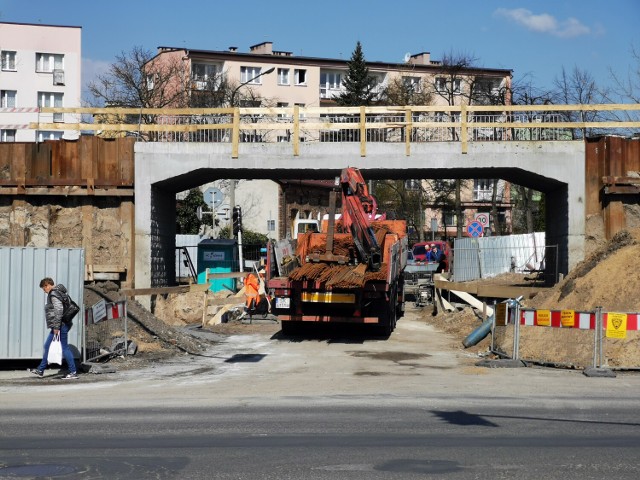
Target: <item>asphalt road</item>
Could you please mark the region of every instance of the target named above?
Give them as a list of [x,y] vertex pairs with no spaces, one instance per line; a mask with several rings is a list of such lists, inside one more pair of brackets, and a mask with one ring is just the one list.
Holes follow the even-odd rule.
[[587,378],[577,371],[533,368],[490,369],[474,366],[475,359],[452,347],[452,340],[436,332],[410,313],[388,340],[358,336],[326,337],[319,335],[294,337],[266,334],[230,337],[204,357],[182,356],[140,371],[125,371],[107,375],[83,376],[77,381],[29,378],[21,372],[0,372],[0,478],[123,479],[401,479],[424,478],[478,479],[636,479],[640,477],[640,410],[638,406],[640,375],[622,374],[615,378]]

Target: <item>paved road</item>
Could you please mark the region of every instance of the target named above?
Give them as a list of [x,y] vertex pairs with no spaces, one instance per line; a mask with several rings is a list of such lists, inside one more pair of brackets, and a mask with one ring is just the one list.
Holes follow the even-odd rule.
[[452,340],[434,331],[410,311],[389,340],[351,336],[328,338],[317,336],[288,338],[269,334],[231,337],[204,357],[183,356],[144,370],[81,378],[75,382],[22,378],[22,372],[0,372],[0,478],[107,478],[334,479],[489,478],[636,479],[640,477],[640,413],[637,400],[640,389],[640,375],[627,374],[612,378],[587,378],[577,371],[526,368],[516,369],[488,369],[474,366],[474,359],[451,347]]

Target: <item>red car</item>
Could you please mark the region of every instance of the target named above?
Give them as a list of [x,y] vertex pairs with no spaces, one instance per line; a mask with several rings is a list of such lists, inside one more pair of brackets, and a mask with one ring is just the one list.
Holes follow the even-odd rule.
[[451,254],[451,249],[449,245],[446,241],[436,240],[432,241],[426,242],[421,242],[414,244],[412,248],[413,254],[415,260],[421,262],[426,262],[426,255],[429,250],[431,245],[436,245],[439,251],[443,253],[445,257],[444,260],[445,265],[444,270],[447,271],[449,270],[449,262]]

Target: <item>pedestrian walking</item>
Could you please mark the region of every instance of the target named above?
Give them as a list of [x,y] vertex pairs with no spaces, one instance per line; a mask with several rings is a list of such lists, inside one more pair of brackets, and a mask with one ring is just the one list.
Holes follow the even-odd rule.
[[50,332],[44,344],[44,351],[42,360],[39,366],[35,369],[29,371],[39,377],[43,377],[44,371],[48,365],[48,359],[49,349],[54,338],[59,336],[62,348],[62,353],[68,367],[68,373],[62,378],[67,379],[78,379],[73,354],[68,345],[68,333],[72,326],[72,321],[63,321],[63,316],[71,304],[71,300],[65,287],[61,284],[55,285],[54,280],[48,277],[42,279],[39,286],[47,295],[47,300],[45,306],[45,316],[47,328],[49,328]]

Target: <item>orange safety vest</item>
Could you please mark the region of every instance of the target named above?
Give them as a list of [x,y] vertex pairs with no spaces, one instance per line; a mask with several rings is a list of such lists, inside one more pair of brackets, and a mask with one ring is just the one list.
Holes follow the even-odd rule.
[[250,308],[252,303],[257,304],[258,299],[259,283],[258,278],[252,274],[248,274],[244,280],[246,302],[246,307]]

